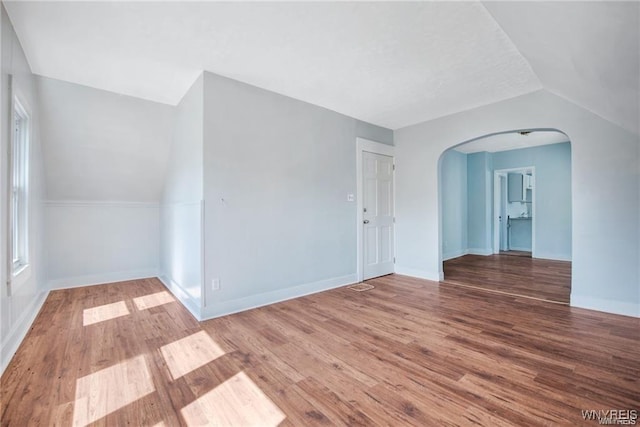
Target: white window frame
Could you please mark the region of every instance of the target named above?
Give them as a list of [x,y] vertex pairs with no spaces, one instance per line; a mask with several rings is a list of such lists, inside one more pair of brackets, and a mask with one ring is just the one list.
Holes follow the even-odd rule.
[[9,220],[9,254],[8,261],[11,274],[9,291],[25,282],[30,275],[29,254],[29,193],[31,128],[31,115],[26,105],[16,93],[12,97],[11,122],[11,141],[9,149],[9,210],[8,214]]

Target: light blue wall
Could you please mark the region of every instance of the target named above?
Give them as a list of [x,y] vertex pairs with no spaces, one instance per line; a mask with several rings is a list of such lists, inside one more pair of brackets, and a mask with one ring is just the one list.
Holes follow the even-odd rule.
[[454,150],[450,150],[443,154],[440,164],[441,172],[441,184],[443,231],[443,259],[450,259],[465,254],[468,248],[467,229],[467,155]]
[[492,199],[491,181],[492,169],[491,163],[492,159],[491,154],[486,152],[480,152],[467,155],[467,163],[468,167],[467,171],[468,209],[468,221],[467,225],[468,241],[468,249],[470,253],[483,254],[488,254],[492,253],[491,247],[491,208],[492,204],[488,202]]
[[531,166],[535,167],[535,181],[534,185],[535,197],[534,213],[535,227],[535,241],[534,256],[540,258],[567,260],[571,260],[572,224],[571,187],[571,149],[570,142],[494,153],[492,154],[494,170],[524,167]]
[[[571,148],[569,142],[494,153],[482,152],[465,155],[454,150],[450,150],[444,153],[441,160],[442,250],[443,260],[465,253],[488,254],[493,253],[493,174],[495,170],[535,166],[535,187],[536,195],[535,214],[536,226],[535,235],[536,243],[534,256],[541,258],[571,260],[572,221],[571,210]],[[525,236],[527,230],[531,230],[531,222],[513,224],[511,246],[515,249],[525,250],[531,247],[531,231]],[[461,214],[460,190],[465,192],[467,211],[466,215]],[[467,182],[464,189],[459,183],[463,179]],[[462,164],[466,164],[466,168],[461,170]],[[462,243],[466,237],[466,246]]]
[[532,250],[532,219],[510,219],[509,238],[509,249],[513,250],[528,251]]

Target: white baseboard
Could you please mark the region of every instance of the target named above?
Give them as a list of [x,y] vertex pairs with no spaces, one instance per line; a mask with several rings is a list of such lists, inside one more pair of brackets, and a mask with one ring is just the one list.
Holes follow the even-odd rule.
[[202,321],[200,302],[194,298],[181,286],[166,275],[166,274],[158,276],[158,278],[167,288],[198,321]]
[[455,252],[447,253],[443,253],[443,261],[445,261],[453,259],[469,254],[469,250],[460,250]]
[[570,301],[570,306],[593,310],[615,314],[640,318],[640,304],[630,303],[631,302],[618,301],[600,298],[571,294]]
[[158,276],[158,269],[146,269],[133,271],[106,273],[102,274],[81,276],[66,278],[49,280],[48,285],[50,290],[59,289],[65,289],[86,286],[103,284],[123,281],[134,280]]
[[530,247],[525,247],[511,246],[510,245],[509,250],[521,251],[526,252],[531,252],[532,250],[532,248]]
[[444,272],[437,272],[439,273],[425,271],[417,269],[403,267],[403,266],[396,265],[395,269],[395,273],[408,276],[437,282],[444,280]]
[[202,320],[210,319],[269,305],[296,298],[352,284],[357,282],[357,274],[351,274],[345,276],[337,277],[287,288],[231,300],[212,304],[207,304],[203,309]]
[[46,299],[50,291],[44,291],[39,294],[23,312],[18,320],[13,326],[5,339],[1,344],[0,349],[0,375],[2,375],[30,329],[35,319]]
[[108,207],[131,208],[152,208],[156,209],[160,207],[159,202],[142,202],[120,201],[100,201],[92,200],[94,201],[71,200],[47,200],[42,203],[48,207]]
[[493,250],[490,248],[471,248],[467,249],[467,254],[487,256],[492,255],[493,255]]
[[562,261],[572,261],[572,257],[570,255],[562,254],[545,253],[545,252],[536,251],[533,255],[534,258],[541,259],[553,260]]

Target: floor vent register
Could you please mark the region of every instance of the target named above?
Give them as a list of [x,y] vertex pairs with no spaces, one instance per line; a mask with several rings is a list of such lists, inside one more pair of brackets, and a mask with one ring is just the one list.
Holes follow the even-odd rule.
[[356,284],[348,286],[347,288],[358,292],[368,291],[369,290],[374,289],[374,286],[370,284],[362,283],[358,283],[360,284]]

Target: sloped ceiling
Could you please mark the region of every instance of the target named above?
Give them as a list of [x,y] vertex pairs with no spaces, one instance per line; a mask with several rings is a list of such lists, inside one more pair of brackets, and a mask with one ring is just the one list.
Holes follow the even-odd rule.
[[152,202],[158,202],[161,197],[167,165],[173,121],[174,109],[169,106],[57,80],[40,77],[37,81],[40,98],[40,127],[45,168],[46,195],[49,200]]
[[307,3],[117,2],[4,2],[34,72],[46,76],[145,99],[175,105],[203,69],[297,98],[370,122],[394,129],[544,88],[566,98],[633,132],[638,132],[639,61],[638,2],[329,2]]
[[572,101],[610,121],[637,134],[640,120],[640,2],[593,1],[589,2],[486,2],[485,6],[522,53],[546,89]]
[[34,72],[41,75],[173,105],[178,102],[201,70],[207,70],[337,111],[356,118],[394,129],[418,122],[505,99],[540,89],[540,82],[511,41],[480,2],[319,2],[315,3],[109,2],[7,2],[6,7]]

